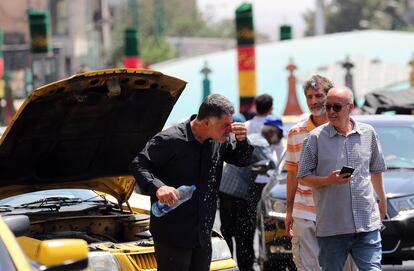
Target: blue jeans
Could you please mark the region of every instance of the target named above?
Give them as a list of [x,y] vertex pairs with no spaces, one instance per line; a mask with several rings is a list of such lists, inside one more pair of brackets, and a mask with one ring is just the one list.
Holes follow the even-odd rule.
[[355,263],[360,271],[374,271],[381,270],[381,263],[382,253],[381,238],[379,230],[374,230],[376,231],[331,236],[327,237],[318,237],[318,242],[320,247],[319,262],[323,271],[342,271],[344,264],[349,253],[350,253]]

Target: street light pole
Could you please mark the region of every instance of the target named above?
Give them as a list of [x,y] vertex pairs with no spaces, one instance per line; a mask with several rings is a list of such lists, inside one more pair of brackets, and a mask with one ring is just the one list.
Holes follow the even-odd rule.
[[208,77],[208,76],[211,72],[211,70],[208,66],[207,61],[205,61],[204,66],[201,70],[200,72],[204,75],[204,78],[202,83],[203,87],[203,95],[202,99],[203,101],[206,96],[210,95],[211,91],[210,84],[210,80]]
[[315,0],[316,2],[315,22],[315,35],[324,35],[325,33],[325,24],[324,5],[324,0]]

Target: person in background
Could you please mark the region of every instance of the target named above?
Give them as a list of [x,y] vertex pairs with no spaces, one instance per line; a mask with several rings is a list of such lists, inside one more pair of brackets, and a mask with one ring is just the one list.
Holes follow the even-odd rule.
[[[278,117],[273,115],[268,115],[265,119],[261,131],[261,136],[265,138],[270,145],[271,155],[272,160],[275,166],[278,162],[278,158],[275,152],[272,147],[276,144],[280,144],[281,140],[283,136],[283,124],[282,120]],[[265,185],[271,181],[271,177],[266,175],[258,175],[251,184],[250,189],[250,205],[251,210],[250,212],[253,218],[256,219],[257,205],[261,197],[261,194]]]
[[[272,114],[273,108],[273,97],[268,94],[263,94],[255,97],[255,103],[257,115],[250,120],[246,121],[247,134],[257,133],[261,133],[262,127],[266,117]],[[277,156],[277,160],[280,160],[284,148],[282,140],[278,142],[271,144],[272,149]],[[281,126],[283,124],[280,119]],[[282,133],[283,138],[283,130]]]
[[[220,202],[219,206],[221,225],[220,229],[233,254],[233,237],[235,241],[235,248],[238,266],[241,271],[254,271],[253,266],[255,257],[254,248],[254,237],[256,221],[256,212],[252,213],[251,208],[251,198],[250,189],[256,174],[252,172],[251,166],[245,167],[239,167],[228,164],[224,167],[222,179],[220,186]],[[260,133],[249,134],[248,137],[250,143],[254,148],[252,156],[251,164],[265,160],[270,160],[275,165],[274,157],[270,145],[271,139],[277,137],[278,129],[266,128],[265,129],[266,138]],[[235,114],[232,120],[236,120],[241,117]]]
[[[240,166],[246,166],[250,164],[251,156],[253,149],[246,138],[246,129],[244,123],[232,122],[233,106],[223,95],[213,94],[206,97],[199,108],[198,114],[191,116],[189,120],[169,128],[155,135],[138,154],[132,162],[130,168],[142,191],[150,195],[152,203],[158,200],[162,203],[174,207],[178,201],[177,188],[182,185],[196,185],[196,189],[190,199],[177,208],[161,217],[155,217],[152,213],[150,219],[150,231],[153,237],[158,271],[209,271],[211,259],[211,234],[217,207],[218,191],[222,173],[223,162]],[[228,141],[231,132],[235,138],[231,145]]]
[[263,94],[256,97],[255,100],[256,112],[258,113],[252,119],[247,121],[246,124],[247,132],[248,134],[257,133],[261,133],[261,129],[263,125],[265,119],[268,115],[272,114],[273,108],[273,97],[268,94]]
[[[304,141],[297,176],[301,185],[312,187],[316,208],[316,234],[320,248],[319,261],[323,271],[342,271],[348,254],[350,254],[360,270],[381,270],[381,259],[382,255],[380,229],[387,210],[387,204],[382,175],[386,169],[385,162],[376,132],[370,125],[357,122],[349,116],[354,107],[354,98],[351,90],[346,87],[337,87],[329,90],[327,96],[325,106],[327,112],[328,122],[313,130]],[[352,175],[347,173],[340,174],[340,170],[344,165],[354,168]]]

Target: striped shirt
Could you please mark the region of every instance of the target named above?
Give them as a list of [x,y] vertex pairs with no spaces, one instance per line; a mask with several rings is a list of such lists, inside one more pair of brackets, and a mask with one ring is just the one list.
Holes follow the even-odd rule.
[[[287,142],[286,160],[285,165],[287,171],[291,171],[296,174],[297,170],[298,170],[303,141],[316,126],[315,126],[310,117],[309,118],[296,124],[289,130]],[[312,191],[310,187],[298,184],[295,195],[293,210],[292,216],[298,218],[306,219],[316,221],[316,209],[314,204]]]

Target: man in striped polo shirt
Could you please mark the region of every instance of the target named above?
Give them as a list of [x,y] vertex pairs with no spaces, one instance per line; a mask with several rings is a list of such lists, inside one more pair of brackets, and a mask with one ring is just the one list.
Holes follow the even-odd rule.
[[286,231],[292,238],[292,252],[294,261],[296,266],[299,271],[306,270],[320,270],[318,259],[319,248],[315,234],[316,228],[316,211],[311,188],[303,185],[298,184],[296,177],[298,168],[303,141],[314,128],[328,121],[324,106],[328,90],[333,87],[332,82],[323,76],[315,75],[305,82],[303,86],[307,104],[311,114],[307,119],[298,123],[291,128],[288,133],[286,159],[287,181],[287,212],[285,222]]

